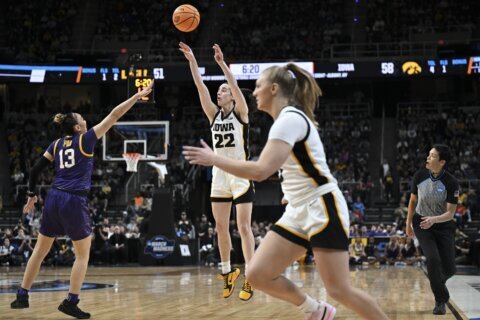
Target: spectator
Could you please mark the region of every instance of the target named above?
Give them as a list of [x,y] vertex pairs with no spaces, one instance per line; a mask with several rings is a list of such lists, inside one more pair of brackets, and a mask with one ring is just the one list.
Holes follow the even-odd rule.
[[213,227],[208,227],[207,232],[204,236],[200,237],[200,258],[202,263],[209,266],[213,266],[217,264],[219,260],[216,256],[218,252],[218,248],[216,245],[216,240]]
[[208,229],[208,228],[212,227],[212,223],[210,222],[205,214],[202,214],[199,222],[197,228],[197,235],[200,239],[206,235],[207,235]]
[[180,217],[180,219],[177,224],[177,236],[183,240],[184,241],[188,241],[189,239],[193,239],[195,238],[194,233],[194,229],[193,225],[191,221],[188,217],[186,212],[182,210]]
[[395,222],[397,226],[403,226],[405,222],[406,216],[408,212],[408,208],[406,205],[405,201],[400,201],[399,205],[394,211]]
[[365,250],[365,246],[362,241],[362,239],[360,235],[356,235],[355,240],[354,242],[349,245],[350,260],[350,264],[353,264],[360,265],[365,261],[367,260],[367,256]]
[[405,238],[405,244],[401,246],[400,256],[401,261],[405,262],[408,265],[412,265],[419,261],[420,261],[420,256],[418,250],[418,249],[414,244],[414,242],[412,238],[408,237]]
[[127,240],[125,234],[121,233],[121,230],[119,226],[114,226],[114,233],[110,236],[109,240],[112,263],[118,264],[119,263],[123,263],[127,261]]
[[383,180],[384,187],[385,193],[385,199],[389,204],[391,201],[393,196],[394,180],[392,175],[390,171],[388,171],[384,177]]
[[400,253],[400,247],[399,243],[398,238],[397,236],[391,236],[389,242],[385,248],[385,252],[384,257],[386,263],[390,265],[392,265],[396,262],[398,261]]
[[377,247],[375,243],[375,239],[373,236],[369,236],[371,237],[368,237],[368,242],[366,246],[365,247],[365,253],[369,264],[376,264],[378,261]]
[[12,253],[14,249],[14,248],[10,243],[10,239],[8,238],[4,238],[3,244],[0,248],[0,265],[4,265],[8,266],[13,265],[13,260]]
[[18,249],[18,253],[21,255],[22,255],[21,263],[26,263],[28,260],[33,251],[33,249],[32,240],[30,236],[26,236],[25,238]]
[[356,200],[352,205],[352,209],[355,216],[357,222],[362,222],[364,221],[365,211],[365,206],[363,202],[362,201],[360,196],[357,196]]

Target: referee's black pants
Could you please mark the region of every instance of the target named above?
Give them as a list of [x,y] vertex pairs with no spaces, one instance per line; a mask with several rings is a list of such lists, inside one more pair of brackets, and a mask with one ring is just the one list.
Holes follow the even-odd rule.
[[449,299],[449,293],[445,284],[448,279],[454,275],[456,270],[455,259],[455,235],[456,225],[453,220],[441,223],[433,224],[430,229],[420,229],[421,215],[415,214],[412,219],[412,223],[415,234],[419,242],[426,259],[428,275],[432,291],[435,297],[436,302],[446,303]]

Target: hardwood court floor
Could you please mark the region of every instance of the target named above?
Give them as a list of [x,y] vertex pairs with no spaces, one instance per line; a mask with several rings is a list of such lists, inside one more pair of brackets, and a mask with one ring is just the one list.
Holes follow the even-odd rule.
[[[234,294],[228,299],[221,298],[222,282],[216,279],[217,269],[203,267],[90,267],[85,281],[89,283],[111,284],[115,287],[82,291],[80,306],[92,314],[92,319],[247,319],[303,319],[302,313],[292,306],[256,291],[253,298],[246,303],[238,298],[242,277],[238,279]],[[422,270],[416,267],[386,267],[384,268],[371,268],[350,272],[354,285],[365,290],[375,297],[391,319],[440,319],[431,314],[434,302],[427,279]],[[65,291],[58,292],[35,292],[30,294],[30,309],[13,310],[8,306],[14,297],[14,293],[0,293],[0,319],[72,319],[55,310],[66,295]],[[297,268],[290,267],[286,271],[285,275],[314,297],[326,300],[326,293],[321,281],[313,266],[301,266]],[[22,279],[23,269],[0,267],[0,289],[11,283],[17,283]],[[68,280],[70,269],[62,268],[43,268],[37,281]],[[338,308],[336,319],[359,319],[351,311],[327,299]],[[456,319],[447,307],[447,315],[441,319]]]

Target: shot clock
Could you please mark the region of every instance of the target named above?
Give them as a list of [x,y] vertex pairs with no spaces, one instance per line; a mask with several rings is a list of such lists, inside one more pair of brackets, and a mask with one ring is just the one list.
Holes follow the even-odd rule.
[[[154,80],[148,77],[129,77],[128,80],[128,97],[130,97],[136,93],[141,91],[149,85]],[[154,86],[150,94],[137,101],[140,103],[154,103]]]

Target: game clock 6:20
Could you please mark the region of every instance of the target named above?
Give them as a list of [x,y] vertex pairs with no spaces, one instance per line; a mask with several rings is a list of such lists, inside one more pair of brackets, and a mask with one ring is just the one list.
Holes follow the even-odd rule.
[[[149,85],[153,80],[150,78],[129,78],[129,91],[128,95],[130,96],[141,91]],[[140,99],[139,102],[154,102],[153,98],[154,96],[154,91],[152,88],[152,92],[148,95]]]

